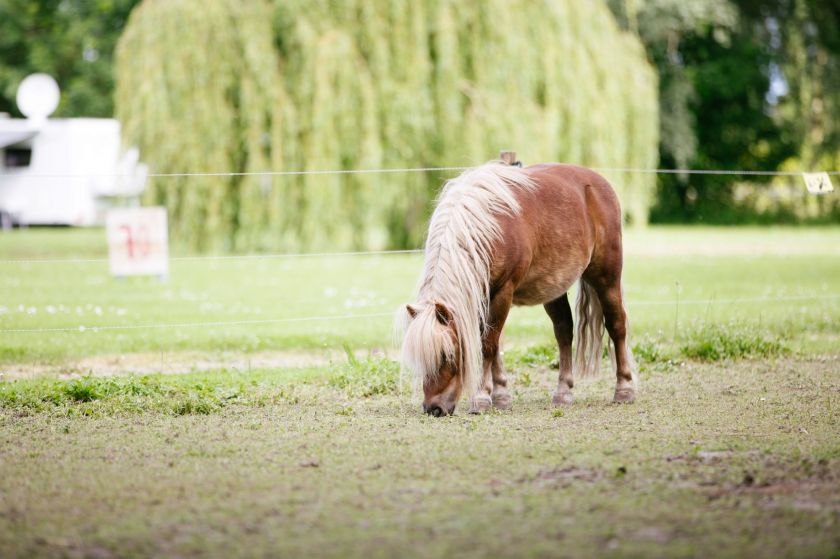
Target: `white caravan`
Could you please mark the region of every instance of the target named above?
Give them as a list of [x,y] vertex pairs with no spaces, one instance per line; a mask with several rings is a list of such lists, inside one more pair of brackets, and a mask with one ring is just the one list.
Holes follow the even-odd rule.
[[57,106],[59,94],[57,86],[52,78],[44,74],[35,74],[23,80],[17,95],[18,106],[27,119],[16,119],[0,116],[0,221],[5,228],[13,225],[71,225],[80,226],[99,225],[104,222],[104,211],[118,199],[137,199],[144,189],[147,172],[145,165],[140,164],[137,149],[131,149],[121,154],[120,123],[114,119],[87,118],[47,119]]

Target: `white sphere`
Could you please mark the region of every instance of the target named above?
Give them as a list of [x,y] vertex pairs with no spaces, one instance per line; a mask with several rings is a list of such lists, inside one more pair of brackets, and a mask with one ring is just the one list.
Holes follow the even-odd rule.
[[55,80],[49,75],[42,73],[36,73],[28,76],[23,80],[18,88],[16,98],[17,105],[21,113],[28,118],[36,120],[45,119],[54,112],[60,101],[60,90]]

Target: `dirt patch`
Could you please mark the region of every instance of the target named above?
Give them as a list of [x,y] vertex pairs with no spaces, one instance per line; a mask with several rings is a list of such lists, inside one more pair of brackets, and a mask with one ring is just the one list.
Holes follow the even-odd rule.
[[529,481],[542,486],[554,485],[565,486],[577,481],[583,481],[592,482],[601,478],[601,473],[595,470],[573,467],[567,467],[563,468],[546,468],[539,470],[535,477],[520,481]]
[[715,500],[725,497],[749,497],[755,499],[759,507],[766,509],[774,509],[787,508],[804,511],[817,512],[823,512],[827,511],[840,512],[840,500],[836,495],[836,481],[815,478],[795,479],[772,481],[758,484],[754,484],[750,476],[745,476],[745,480],[741,484],[725,487],[716,487],[707,489],[706,494],[710,500]]
[[[344,363],[347,359],[346,353],[339,350],[317,351],[283,351],[246,354],[230,352],[214,354],[205,352],[176,352],[109,354],[88,357],[53,365],[38,365],[16,364],[0,367],[0,382],[46,376],[69,379],[85,376],[116,376],[134,374],[184,374],[203,371],[226,370],[245,372],[256,369],[300,368],[326,366],[332,363]],[[384,355],[383,350],[377,349],[369,350],[355,350],[354,355],[358,358]]]
[[659,527],[651,526],[643,528],[636,532],[635,537],[642,540],[647,540],[659,543],[666,543],[671,540],[671,535],[669,531]]
[[[733,457],[736,454],[730,450],[700,450],[692,454],[666,455],[665,458],[666,462],[679,462],[683,461],[690,462],[699,462],[709,464],[714,464],[719,463]],[[757,449],[744,452],[740,452],[739,455],[759,455],[760,453]]]

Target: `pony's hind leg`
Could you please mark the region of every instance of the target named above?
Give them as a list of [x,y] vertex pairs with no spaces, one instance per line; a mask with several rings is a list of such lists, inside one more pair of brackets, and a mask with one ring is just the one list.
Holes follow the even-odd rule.
[[596,288],[602,306],[606,328],[614,345],[616,373],[617,382],[614,397],[614,403],[629,403],[635,401],[635,386],[632,368],[632,358],[626,341],[627,333],[627,320],[623,302],[623,295],[619,279],[605,288]]
[[558,385],[551,400],[555,406],[570,405],[573,400],[572,389],[574,384],[572,362],[573,319],[567,293],[543,306],[553,323],[554,333],[559,349],[559,374]]

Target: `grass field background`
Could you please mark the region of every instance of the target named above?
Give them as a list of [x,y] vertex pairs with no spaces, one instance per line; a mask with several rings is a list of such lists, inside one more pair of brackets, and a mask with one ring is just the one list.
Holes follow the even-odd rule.
[[[389,313],[411,298],[422,260],[416,255],[173,261],[169,279],[110,279],[106,263],[22,263],[9,260],[105,257],[103,233],[97,230],[24,230],[1,235],[0,370],[8,381],[0,385],[0,557],[302,556],[357,557],[605,556],[836,557],[840,550],[840,284],[840,228],[719,229],[653,228],[627,232],[625,288],[643,386],[635,405],[612,405],[612,375],[576,383],[576,404],[558,411],[550,406],[557,373],[549,322],[541,308],[515,309],[507,329],[505,360],[513,386],[514,410],[471,417],[462,404],[455,416],[439,419],[420,414],[418,399],[392,359],[369,354],[390,347],[390,317],[97,331],[95,326],[194,323]],[[72,332],[13,332],[9,329],[73,328]],[[182,375],[164,364],[178,361]]]
[[[235,260],[173,260],[169,279],[145,278],[113,279],[105,262],[8,262],[21,259],[107,258],[104,235],[100,230],[26,230],[0,235],[0,259],[6,260],[0,284],[0,329],[72,328],[73,332],[3,333],[0,343],[0,362],[59,362],[72,357],[137,352],[169,352],[189,350],[251,352],[282,349],[316,349],[349,346],[356,348],[386,347],[391,344],[391,316],[234,325],[214,324],[128,330],[92,331],[96,326],[120,326],[258,321],[390,313],[411,299],[422,264],[422,255],[287,257]],[[658,228],[626,234],[625,292],[635,342],[672,343],[708,327],[745,328],[760,334],[786,338],[794,349],[822,351],[840,344],[835,327],[840,317],[840,228],[715,229]],[[514,309],[505,332],[509,344],[550,343],[550,324],[541,307]]]

